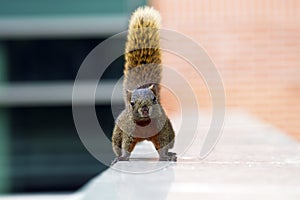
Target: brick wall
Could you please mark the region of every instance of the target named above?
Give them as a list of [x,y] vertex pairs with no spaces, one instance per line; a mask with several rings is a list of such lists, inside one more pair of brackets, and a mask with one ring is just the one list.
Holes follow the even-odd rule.
[[[300,1],[294,0],[178,0],[153,0],[149,3],[160,11],[163,19],[162,23],[164,28],[174,29],[191,37],[201,44],[206,50],[216,65],[222,76],[226,90],[227,108],[242,108],[250,111],[266,121],[275,125],[300,140]],[[203,80],[194,74],[188,64],[181,59],[168,53],[164,53],[164,63],[183,73],[191,82],[200,100],[200,107],[210,107],[210,100],[208,92]],[[164,102],[169,113],[176,110],[176,99],[171,96],[171,100],[164,98]],[[169,96],[164,91],[163,97]]]

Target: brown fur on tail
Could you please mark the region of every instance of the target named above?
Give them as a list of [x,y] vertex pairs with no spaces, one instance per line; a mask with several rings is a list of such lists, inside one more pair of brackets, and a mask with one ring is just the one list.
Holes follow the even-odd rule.
[[125,52],[125,58],[124,81],[123,85],[125,90],[132,90],[137,88],[148,87],[152,83],[157,84],[157,92],[159,95],[159,86],[158,86],[161,81],[161,76],[162,70],[161,61],[160,38],[159,32],[160,24],[160,15],[157,11],[150,7],[145,6],[137,9],[132,15],[130,20],[128,33]]

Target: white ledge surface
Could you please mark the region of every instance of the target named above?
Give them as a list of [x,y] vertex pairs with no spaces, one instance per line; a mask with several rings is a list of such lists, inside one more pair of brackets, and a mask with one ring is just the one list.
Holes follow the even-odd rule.
[[154,200],[201,199],[232,199],[300,199],[300,147],[299,143],[272,126],[267,124],[244,112],[228,112],[224,129],[223,135],[215,149],[206,159],[202,160],[198,159],[199,154],[204,135],[207,130],[208,121],[202,120],[202,124],[197,138],[194,143],[188,151],[178,159],[178,162],[166,166],[165,162],[158,162],[154,156],[152,159],[140,158],[141,153],[147,149],[151,153],[152,146],[147,144],[138,146],[130,162],[121,162],[117,163],[116,168],[124,170],[135,171],[145,170],[154,166],[161,166],[162,170],[157,170],[151,173],[137,174],[121,172],[113,169],[108,170],[96,177],[85,187],[78,194],[80,200],[113,199],[137,199]]
[[[222,200],[227,199],[233,200],[273,199],[271,200],[291,199],[300,200],[300,144],[277,129],[244,112],[236,111],[228,111],[222,137],[212,153],[204,160],[197,159],[209,124],[209,117],[200,115],[200,129],[194,142],[187,152],[180,156],[177,163],[158,162],[156,154],[151,144],[147,143],[137,146],[130,161],[116,163],[117,170],[110,168],[90,181],[87,185],[73,195],[67,196],[40,196],[40,200],[46,199],[89,200],[109,199],[114,200],[122,199],[139,200],[170,200],[189,199]],[[125,173],[120,170],[140,172],[154,167],[162,168],[149,173]],[[0,200],[14,200],[19,198],[9,197],[4,197]],[[191,127],[187,127],[183,132],[187,133]],[[179,122],[175,120],[175,125]]]

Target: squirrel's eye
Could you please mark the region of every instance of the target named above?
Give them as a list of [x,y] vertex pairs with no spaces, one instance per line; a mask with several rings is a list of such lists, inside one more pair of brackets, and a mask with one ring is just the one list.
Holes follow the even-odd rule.
[[157,101],[156,97],[154,96],[152,99],[155,104]]
[[135,102],[134,104],[134,101],[132,101],[130,102],[131,106],[134,106]]

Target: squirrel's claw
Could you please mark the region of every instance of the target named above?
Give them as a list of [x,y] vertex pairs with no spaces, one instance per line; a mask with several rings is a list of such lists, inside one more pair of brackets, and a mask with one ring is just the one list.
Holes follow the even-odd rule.
[[111,163],[110,167],[111,166],[113,166],[117,161],[118,163],[118,159],[116,157]]
[[165,155],[160,155],[159,160],[162,161],[171,161],[176,162],[177,160],[177,158],[176,153],[172,152],[167,152],[167,154]]

